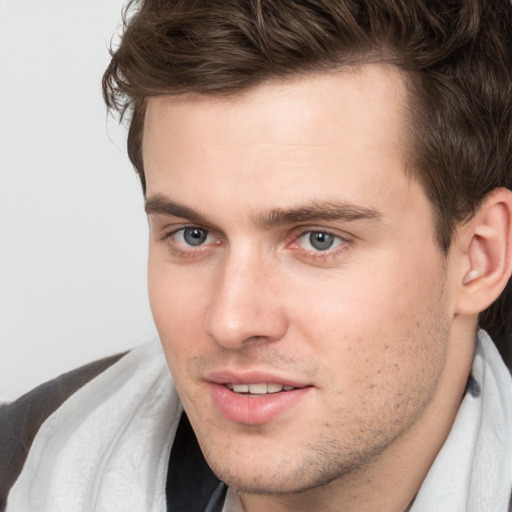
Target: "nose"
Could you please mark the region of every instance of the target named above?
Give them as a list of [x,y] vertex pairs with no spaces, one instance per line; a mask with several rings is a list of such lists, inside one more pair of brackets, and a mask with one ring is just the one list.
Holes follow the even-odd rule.
[[206,329],[209,335],[220,345],[226,348],[235,349],[245,346],[249,343],[261,343],[279,340],[286,334],[288,323],[284,306],[281,302],[281,296],[279,282],[276,269],[269,264],[265,264],[264,258],[253,255],[232,253],[226,258],[221,269],[216,276],[215,286],[211,303],[206,318]]

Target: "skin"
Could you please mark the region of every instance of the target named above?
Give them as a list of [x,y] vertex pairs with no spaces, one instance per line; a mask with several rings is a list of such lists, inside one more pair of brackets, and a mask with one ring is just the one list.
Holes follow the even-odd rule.
[[[149,290],[152,310],[170,370],[205,456],[218,476],[239,491],[246,511],[328,510],[404,511],[414,496],[451,427],[462,396],[473,356],[474,319],[456,314],[461,279],[461,256],[454,251],[444,256],[435,241],[432,208],[418,182],[411,177],[405,153],[405,85],[399,72],[390,66],[374,64],[355,69],[267,83],[233,97],[216,97],[194,94],[151,98],[146,115],[143,145],[150,227]],[[211,372],[227,368],[236,372],[263,371],[309,385],[300,400],[270,421],[260,424],[232,421],[220,413],[208,392]],[[333,234],[333,246],[323,251],[310,244],[310,232]],[[202,244],[192,247],[183,236],[185,227],[208,235]],[[175,202],[189,209],[176,211]]]

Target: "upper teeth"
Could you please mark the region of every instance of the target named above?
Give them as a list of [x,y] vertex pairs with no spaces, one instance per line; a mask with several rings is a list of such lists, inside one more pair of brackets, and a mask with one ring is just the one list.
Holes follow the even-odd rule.
[[292,386],[285,386],[278,384],[255,383],[257,384],[226,384],[227,387],[235,392],[240,393],[261,394],[272,393],[276,393],[282,391],[288,391],[294,389]]

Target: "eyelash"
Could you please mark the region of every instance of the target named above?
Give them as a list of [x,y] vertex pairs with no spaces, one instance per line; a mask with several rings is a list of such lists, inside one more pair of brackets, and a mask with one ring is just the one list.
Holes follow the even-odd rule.
[[[351,240],[334,232],[327,229],[313,228],[304,228],[298,233],[293,235],[292,241],[285,246],[301,253],[299,258],[317,262],[326,262],[335,258],[341,253],[349,249],[351,245]],[[210,230],[194,225],[182,226],[167,233],[164,233],[160,238],[162,241],[167,242],[172,255],[179,258],[194,258],[205,254],[209,249],[209,245],[190,246],[186,249],[181,248],[179,244],[173,239],[177,234],[186,232],[184,230],[193,230],[195,229],[206,233],[206,237],[211,236]],[[300,247],[299,242],[302,237],[313,234],[313,232],[330,236],[341,242],[334,247],[323,250],[313,250]],[[216,244],[221,244],[220,240],[216,239]]]

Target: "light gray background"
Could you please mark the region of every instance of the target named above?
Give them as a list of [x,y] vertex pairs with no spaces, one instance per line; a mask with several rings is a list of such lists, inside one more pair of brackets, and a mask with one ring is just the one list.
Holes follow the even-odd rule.
[[147,229],[139,183],[125,152],[125,130],[111,120],[107,123],[100,87],[101,76],[108,62],[108,48],[112,36],[119,28],[122,0],[0,0],[0,400],[11,400],[45,380],[97,358],[129,348],[155,335],[146,293],[146,262]]

